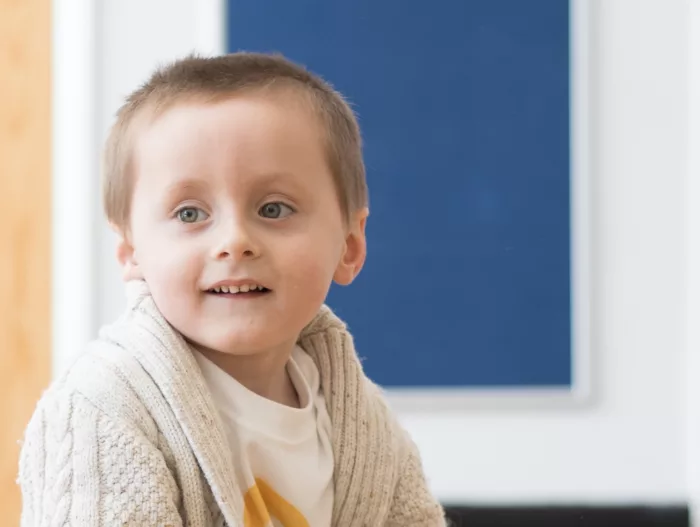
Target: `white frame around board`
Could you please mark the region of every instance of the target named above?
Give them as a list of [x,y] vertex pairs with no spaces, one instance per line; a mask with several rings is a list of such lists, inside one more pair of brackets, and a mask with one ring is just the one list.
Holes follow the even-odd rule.
[[571,113],[570,117],[571,179],[570,185],[571,257],[571,322],[572,382],[569,388],[545,387],[443,388],[387,389],[387,395],[393,407],[400,411],[459,410],[473,408],[533,408],[582,406],[591,403],[592,390],[591,377],[592,362],[590,319],[591,256],[590,141],[590,2],[586,0],[570,0],[570,87]]

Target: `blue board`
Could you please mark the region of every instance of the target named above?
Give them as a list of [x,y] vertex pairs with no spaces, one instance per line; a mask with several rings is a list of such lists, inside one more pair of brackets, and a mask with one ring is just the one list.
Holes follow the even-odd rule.
[[278,51],[325,77],[353,103],[363,131],[371,207],[368,229],[368,263],[357,281],[349,288],[332,288],[328,302],[349,325],[369,376],[384,386],[414,387],[497,387],[570,386],[572,378],[570,258],[570,176],[569,3],[564,0],[345,0],[237,0],[227,3],[228,50]]

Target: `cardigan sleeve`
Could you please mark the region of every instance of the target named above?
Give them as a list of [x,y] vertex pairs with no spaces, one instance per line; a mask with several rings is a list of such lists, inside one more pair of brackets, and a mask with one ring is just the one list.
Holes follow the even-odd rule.
[[397,484],[387,520],[387,526],[394,527],[444,527],[446,523],[444,512],[442,507],[429,491],[417,447],[406,432],[402,430],[406,448],[406,457]]
[[139,432],[104,414],[78,392],[58,391],[45,396],[39,403],[26,430],[20,456],[19,479],[23,500],[21,522],[22,527],[77,525],[92,527],[119,525],[141,526],[164,525],[179,527],[183,524],[177,508],[180,498],[176,482],[167,467],[161,452]]

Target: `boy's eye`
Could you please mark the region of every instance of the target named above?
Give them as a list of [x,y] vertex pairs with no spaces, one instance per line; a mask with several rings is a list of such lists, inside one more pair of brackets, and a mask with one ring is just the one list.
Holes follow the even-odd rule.
[[195,207],[184,207],[177,212],[177,216],[180,221],[184,223],[195,223],[199,221],[203,221],[209,217],[203,210]]
[[280,202],[271,202],[262,206],[259,211],[259,215],[266,218],[277,219],[282,218],[288,216],[295,212],[292,208],[285,204]]

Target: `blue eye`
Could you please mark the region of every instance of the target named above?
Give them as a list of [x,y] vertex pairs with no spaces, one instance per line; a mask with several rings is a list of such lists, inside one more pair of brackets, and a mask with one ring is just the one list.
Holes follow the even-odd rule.
[[207,219],[208,215],[202,210],[198,208],[194,207],[184,207],[177,211],[177,216],[180,221],[184,223],[195,223],[199,221],[203,221]]
[[262,206],[259,211],[259,215],[265,218],[274,219],[278,219],[286,217],[295,212],[292,208],[285,204],[280,202],[270,202]]

